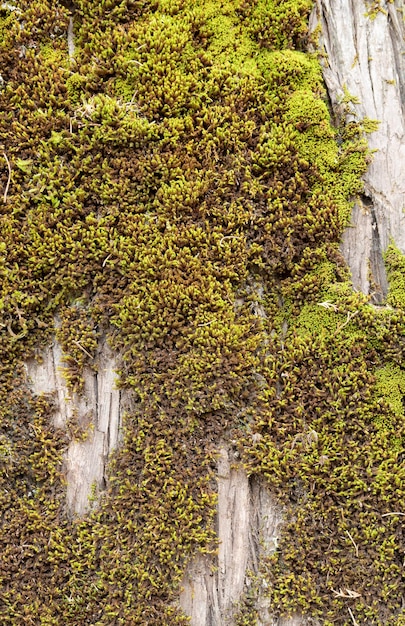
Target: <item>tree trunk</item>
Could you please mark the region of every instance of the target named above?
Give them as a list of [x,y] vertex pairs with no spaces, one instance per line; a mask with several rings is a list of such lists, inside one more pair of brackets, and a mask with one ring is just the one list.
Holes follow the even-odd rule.
[[3,466],[0,577],[3,624],[187,624],[194,626],[278,626],[372,624],[398,626],[404,623],[403,536],[402,530],[405,427],[403,358],[405,241],[404,1],[303,0],[221,3],[161,1],[52,3],[36,1],[1,4],[1,48],[5,61],[1,70],[2,189],[0,268],[3,279],[0,307],[2,339],[0,460]]

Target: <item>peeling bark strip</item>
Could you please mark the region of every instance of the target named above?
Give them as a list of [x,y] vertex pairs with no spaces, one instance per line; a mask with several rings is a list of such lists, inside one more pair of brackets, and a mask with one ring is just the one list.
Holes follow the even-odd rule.
[[28,377],[32,383],[33,390],[37,395],[46,394],[55,396],[56,406],[54,417],[54,427],[65,429],[73,419],[86,432],[83,441],[72,440],[66,453],[67,506],[70,513],[81,516],[89,509],[89,499],[95,487],[98,492],[106,486],[106,467],[109,456],[118,443],[122,411],[120,393],[115,387],[116,376],[115,371],[116,365],[106,346],[104,346],[97,363],[97,372],[86,368],[84,372],[84,394],[79,396],[70,392],[63,375],[64,364],[62,351],[58,343],[55,343],[43,353],[42,362],[31,360],[26,363]]
[[368,118],[379,121],[379,127],[367,137],[370,149],[374,152],[372,163],[364,176],[364,185],[367,201],[354,207],[352,223],[346,230],[342,243],[342,251],[352,272],[353,286],[367,294],[374,292],[378,302],[386,295],[387,287],[382,256],[392,238],[400,251],[405,252],[405,216],[403,211],[405,187],[405,41],[404,11],[405,7],[403,0],[385,1],[380,2],[380,10],[372,17],[367,15],[371,5],[365,1],[337,0],[318,0],[311,18],[312,31],[320,23],[319,48],[327,54],[322,60],[324,76],[334,111],[339,110],[345,97],[353,96],[350,106],[351,112],[347,121]]

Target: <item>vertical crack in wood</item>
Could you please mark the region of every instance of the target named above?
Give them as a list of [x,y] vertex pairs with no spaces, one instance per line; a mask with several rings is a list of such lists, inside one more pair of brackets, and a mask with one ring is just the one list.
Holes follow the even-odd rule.
[[402,0],[400,2],[388,3],[387,8],[389,19],[389,25],[391,40],[393,43],[393,48],[397,82],[399,91],[402,111],[402,116],[405,117],[405,7]]

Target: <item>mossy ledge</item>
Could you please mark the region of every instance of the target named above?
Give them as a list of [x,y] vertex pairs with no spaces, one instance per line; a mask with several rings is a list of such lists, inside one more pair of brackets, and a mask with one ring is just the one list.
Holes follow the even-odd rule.
[[[70,16],[65,2],[21,0],[16,8],[5,2],[0,10],[1,128],[0,295],[0,443],[2,524],[0,534],[0,616],[2,625],[181,625],[189,622],[176,603],[185,563],[197,552],[215,552],[214,449],[221,438],[236,441],[248,471],[265,480],[287,509],[287,522],[279,550],[261,566],[276,615],[300,610],[330,626],[351,624],[349,608],[359,623],[394,626],[405,623],[402,611],[404,540],[400,515],[404,514],[404,312],[399,290],[391,291],[392,307],[375,308],[353,291],[337,247],[369,159],[361,125],[342,127],[336,143],[317,60],[305,52],[310,0],[199,1],[183,0],[78,0],[74,1],[75,60],[69,59],[66,35]],[[52,399],[30,395],[24,376],[23,361],[37,354],[56,332],[65,351],[69,385],[80,393],[82,371],[101,336],[107,336],[121,362],[120,383],[133,393],[135,409],[126,418],[123,444],[112,460],[108,487],[97,508],[84,519],[69,519],[65,512],[62,461],[68,435],[52,428]],[[254,609],[247,604],[239,623],[255,623]],[[395,280],[401,260],[391,251],[388,258]]]

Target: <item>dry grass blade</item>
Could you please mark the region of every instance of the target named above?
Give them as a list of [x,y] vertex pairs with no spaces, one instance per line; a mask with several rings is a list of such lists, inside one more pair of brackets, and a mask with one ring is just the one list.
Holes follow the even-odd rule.
[[350,608],[348,608],[348,611],[352,620],[354,626],[359,626],[358,622],[356,621],[352,612]]
[[405,513],[401,512],[390,512],[388,513],[382,514],[382,517],[393,516],[405,516]]
[[351,590],[347,588],[342,590],[341,588],[337,591],[332,588],[332,592],[336,595],[336,597],[346,598],[350,598],[352,599],[360,597],[362,595],[355,591]]
[[8,178],[5,189],[3,197],[3,202],[6,203],[11,180],[11,167],[10,162],[5,152],[3,152],[3,156],[7,164],[8,170]]
[[94,355],[93,357],[77,340],[73,340],[73,343],[79,347],[89,358],[94,359]]
[[347,531],[345,531],[352,543],[355,549],[356,556],[358,559],[359,554],[358,553],[358,547],[356,543],[354,541],[349,531],[345,530]]

